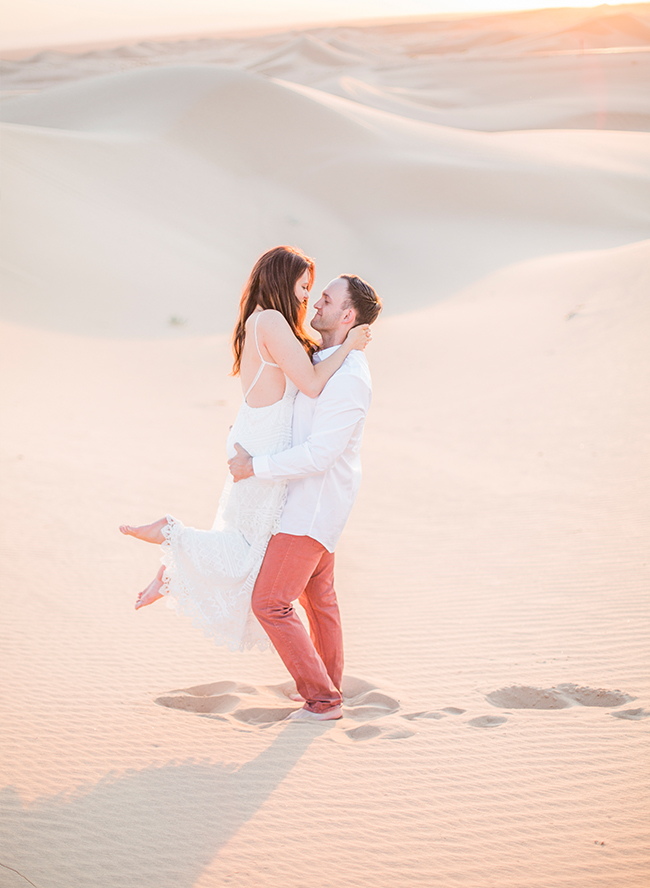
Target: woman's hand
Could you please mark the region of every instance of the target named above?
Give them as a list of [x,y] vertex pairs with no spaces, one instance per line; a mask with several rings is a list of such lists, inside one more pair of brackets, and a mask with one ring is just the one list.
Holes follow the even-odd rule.
[[351,328],[347,335],[345,342],[349,345],[351,350],[364,350],[372,338],[372,336],[369,324],[364,324]]

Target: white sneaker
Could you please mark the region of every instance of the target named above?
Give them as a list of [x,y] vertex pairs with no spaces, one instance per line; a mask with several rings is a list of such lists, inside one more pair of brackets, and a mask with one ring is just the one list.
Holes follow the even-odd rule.
[[311,722],[338,719],[342,717],[341,705],[323,712],[316,712],[303,708],[296,710],[288,715],[284,720]]

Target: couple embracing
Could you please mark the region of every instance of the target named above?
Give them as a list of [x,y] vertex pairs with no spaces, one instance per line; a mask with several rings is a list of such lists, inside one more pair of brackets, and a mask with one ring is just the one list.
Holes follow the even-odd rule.
[[[322,338],[318,344],[305,329],[308,300],[314,279],[314,261],[295,248],[280,246],[265,253],[256,263],[243,292],[233,338],[234,372],[242,381],[243,402],[227,439],[230,473],[221,497],[216,520],[211,531],[187,527],[170,515],[142,527],[121,526],[121,532],[162,546],[162,568],[136,601],[136,610],[166,596],[173,600],[178,613],[187,615],[210,637],[233,650],[268,646],[269,639],[297,684],[297,696],[305,705],[290,714],[289,720],[317,721],[341,718],[343,658],[341,622],[334,584],[334,551],[356,497],[360,481],[360,449],[364,420],[371,401],[371,379],[364,350],[371,338],[370,327],[381,311],[381,302],[374,289],[357,276],[344,274],[329,283],[316,303],[312,327]],[[309,635],[293,607],[295,599],[305,608],[309,623]]]

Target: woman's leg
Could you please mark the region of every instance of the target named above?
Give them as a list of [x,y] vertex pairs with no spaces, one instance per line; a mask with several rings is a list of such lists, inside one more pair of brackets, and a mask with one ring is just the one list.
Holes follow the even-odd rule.
[[166,526],[168,522],[166,516],[151,524],[135,527],[124,525],[120,526],[120,530],[123,534],[133,536],[144,541],[156,544],[161,544],[165,538],[162,532],[162,528]]
[[163,597],[163,593],[160,591],[163,584],[162,579],[165,567],[161,566],[155,578],[139,595],[136,601],[135,608],[136,610],[142,607],[150,604]]

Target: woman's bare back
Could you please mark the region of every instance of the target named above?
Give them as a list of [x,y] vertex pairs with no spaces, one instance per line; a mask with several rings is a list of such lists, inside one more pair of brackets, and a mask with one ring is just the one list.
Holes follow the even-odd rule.
[[286,385],[285,375],[278,365],[273,362],[270,354],[264,345],[257,326],[263,310],[255,310],[246,322],[246,337],[241,358],[240,377],[245,400],[250,407],[265,407],[277,402],[283,397]]

